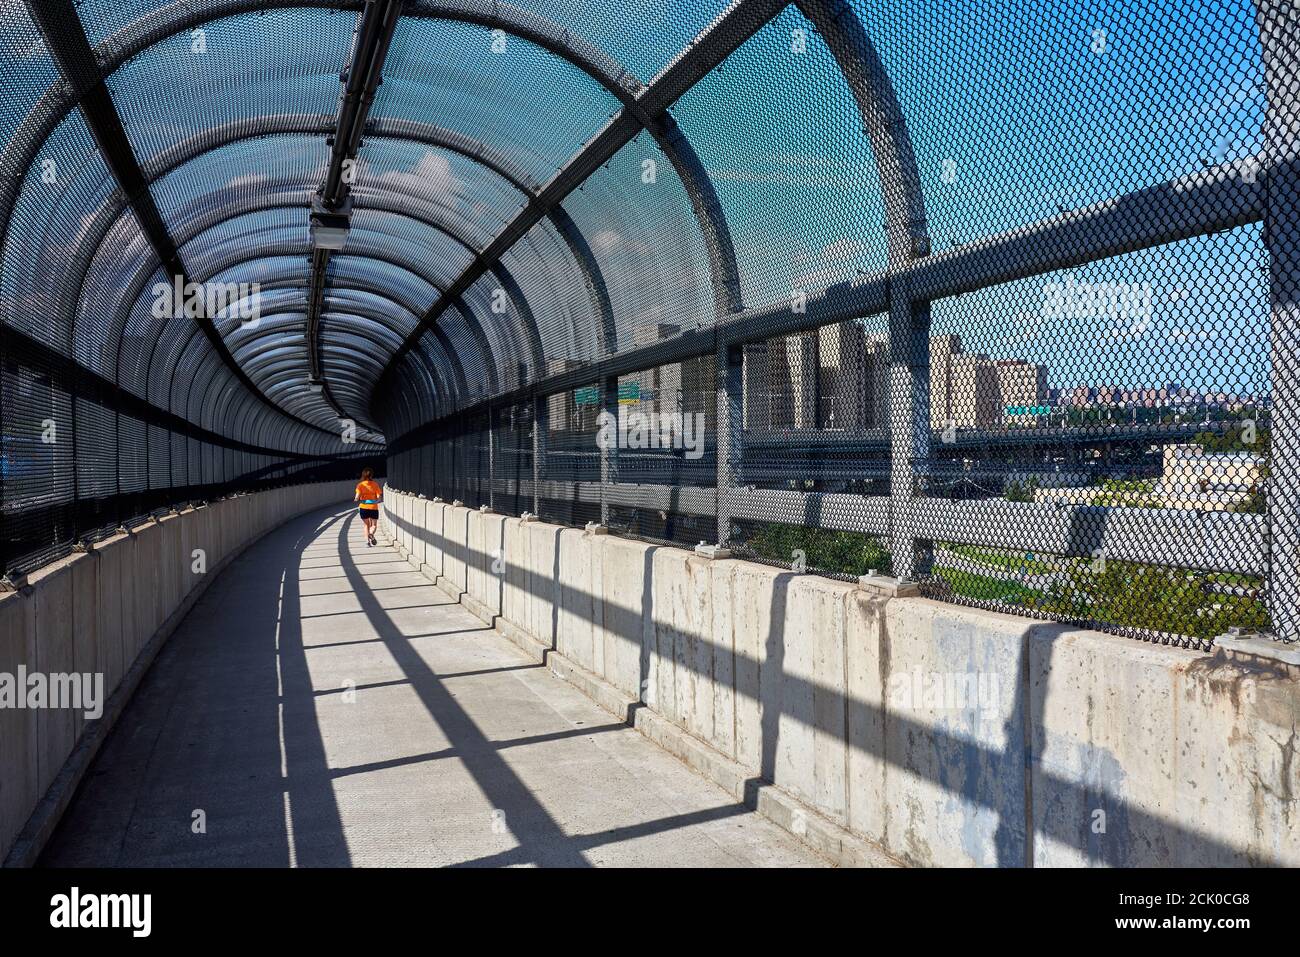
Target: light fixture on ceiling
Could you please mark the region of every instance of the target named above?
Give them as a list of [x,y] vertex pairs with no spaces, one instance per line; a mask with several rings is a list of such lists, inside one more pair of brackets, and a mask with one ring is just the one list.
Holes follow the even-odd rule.
[[350,195],[335,209],[328,209],[319,200],[313,201],[310,218],[310,232],[311,244],[314,249],[333,250],[340,250],[344,247],[349,233],[352,208]]

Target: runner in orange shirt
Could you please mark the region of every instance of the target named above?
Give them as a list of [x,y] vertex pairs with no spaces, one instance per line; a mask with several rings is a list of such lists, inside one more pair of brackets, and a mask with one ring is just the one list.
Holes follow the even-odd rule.
[[365,467],[361,474],[361,480],[356,487],[354,501],[359,503],[359,514],[364,524],[368,548],[377,544],[374,532],[379,515],[379,506],[383,495],[381,486],[373,480],[373,470]]

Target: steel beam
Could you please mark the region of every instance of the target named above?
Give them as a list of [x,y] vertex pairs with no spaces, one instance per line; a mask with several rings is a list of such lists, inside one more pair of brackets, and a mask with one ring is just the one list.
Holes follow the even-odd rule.
[[[1274,633],[1286,642],[1300,640],[1300,7],[1290,0],[1257,0],[1257,23],[1261,36],[1267,104],[1265,121],[1266,197],[1264,238],[1269,254],[1271,324],[1270,328],[1272,409],[1267,509],[1269,555],[1267,604]],[[1250,544],[1236,541],[1236,550]]]
[[925,574],[927,546],[904,521],[910,501],[920,495],[930,456],[929,397],[929,301],[899,274],[931,253],[924,204],[916,161],[905,119],[885,67],[855,12],[845,0],[796,0],[797,6],[822,35],[853,96],[872,147],[884,199],[888,273],[889,331],[888,401],[891,445],[891,495],[898,513],[890,542],[895,574],[902,579]]
[[[349,163],[355,163],[363,130],[379,84],[384,64],[400,14],[402,0],[369,0],[359,15],[349,61],[340,77],[341,88],[339,114],[332,138],[326,141],[331,145],[330,157],[324,181],[316,194],[324,209],[337,210],[346,202],[353,178],[344,171]],[[320,384],[322,398],[342,420],[347,413],[335,399],[323,374],[320,355],[321,308],[327,283],[331,250],[322,248],[312,250],[312,277],[305,320],[307,353],[311,382]]]
[[[611,159],[649,123],[657,122],[663,113],[701,77],[707,74],[778,13],[787,4],[774,0],[736,0],[636,97],[634,106],[626,105],[582,150],[551,178],[528,207],[520,211],[484,251],[480,261],[471,267],[451,289],[450,294],[432,308],[423,320],[425,325],[432,323],[451,300],[460,295],[498,258],[598,169]],[[394,358],[385,374],[385,380],[391,375],[402,355],[414,343],[411,338]],[[375,394],[382,394],[385,384],[382,379]]]
[[569,247],[577,263],[590,299],[592,314],[597,323],[597,348],[602,356],[612,354],[618,350],[618,336],[612,304],[599,263],[585,237],[569,215],[561,206],[557,205],[550,210],[548,215],[559,234]]
[[717,373],[716,408],[716,473],[717,545],[728,548],[732,542],[735,495],[740,484],[739,475],[743,452],[744,429],[743,404],[744,379],[743,374],[744,350],[739,346],[721,344],[715,354]]
[[451,303],[451,309],[460,315],[468,328],[485,371],[486,379],[485,384],[486,396],[490,398],[497,390],[497,370],[489,340],[481,323],[462,298],[459,297]]

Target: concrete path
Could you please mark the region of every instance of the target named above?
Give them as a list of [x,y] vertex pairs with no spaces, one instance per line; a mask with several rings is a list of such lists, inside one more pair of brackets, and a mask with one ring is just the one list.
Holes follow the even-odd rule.
[[42,865],[335,866],[426,865],[818,866],[823,862],[788,834],[754,814],[518,651],[411,569],[389,546],[366,548],[355,513],[334,508],[292,521],[250,548],[210,588],[162,652],[100,754],[42,860]]

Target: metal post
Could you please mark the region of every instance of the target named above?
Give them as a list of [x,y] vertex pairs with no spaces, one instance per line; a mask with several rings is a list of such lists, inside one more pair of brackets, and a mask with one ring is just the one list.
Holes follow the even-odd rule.
[[912,302],[903,282],[896,282],[890,309],[889,402],[891,472],[891,552],[894,574],[900,579],[912,579],[929,573],[932,543],[918,537],[914,519],[916,499],[924,493],[924,484],[928,476],[931,449],[929,397],[930,385],[929,355],[930,307],[929,302]]
[[496,463],[495,434],[495,420],[496,410],[489,405],[488,412],[488,427],[487,432],[488,454],[488,508],[495,510]]
[[1274,634],[1287,641],[1300,639],[1300,146],[1300,11],[1291,0],[1257,0],[1257,21],[1261,35],[1267,100],[1264,159],[1265,190],[1264,235],[1270,258],[1271,348],[1271,416],[1268,493],[1269,563],[1267,602]]
[[734,505],[734,493],[739,484],[740,470],[743,453],[743,348],[735,345],[720,345],[716,354],[716,438],[715,443],[716,465],[717,545],[724,548],[730,545],[732,538],[732,516]]
[[603,442],[600,448],[601,482],[601,525],[609,526],[612,510],[609,500],[609,489],[618,482],[618,464],[617,429],[619,409],[617,376],[605,376],[600,381],[600,406],[602,414],[613,418],[615,437],[612,442]]
[[533,481],[533,514],[541,516],[541,487],[546,475],[545,463],[547,452],[549,421],[549,410],[548,397],[540,396],[533,399],[532,469]]

